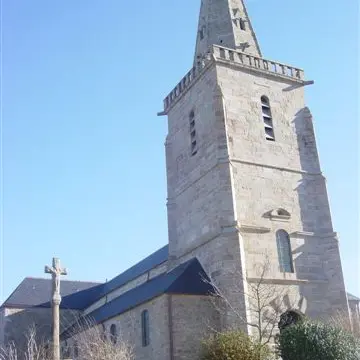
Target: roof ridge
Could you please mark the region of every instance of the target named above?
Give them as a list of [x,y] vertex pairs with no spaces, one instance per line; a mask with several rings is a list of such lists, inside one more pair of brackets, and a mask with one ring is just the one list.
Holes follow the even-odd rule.
[[[1,305],[0,308],[13,307],[19,307],[23,308],[28,307],[34,307],[41,306],[48,303],[49,300],[46,294],[50,291],[52,282],[50,278],[41,278],[25,277],[19,284],[11,294],[6,299]],[[75,305],[78,306],[81,297],[86,295],[78,295],[74,297],[77,294],[90,294],[92,297],[103,288],[103,283],[97,283],[93,282],[65,279],[62,282],[62,294],[63,301],[73,299]]]
[[[104,291],[99,298],[105,296],[111,292],[125,285],[131,281],[147,273],[158,266],[160,266],[168,261],[168,243],[160,248],[120,273],[108,281],[104,283]],[[155,259],[156,264],[151,266],[148,265],[144,267],[140,267],[142,266],[152,259]],[[163,259],[163,253],[165,250],[167,254],[165,259]],[[136,276],[133,275],[135,270]],[[161,255],[160,259],[156,258],[160,256]]]
[[[134,268],[140,264],[140,263],[144,262],[156,254],[160,252],[166,248],[168,248],[168,245],[165,245],[145,257],[129,267],[125,270],[120,273],[110,280],[107,282],[109,282],[122,275],[128,271]],[[167,259],[165,260],[159,264],[155,265],[158,266],[162,264],[167,261]],[[142,273],[146,273],[148,271],[146,271]]]
[[[62,279],[61,278],[61,282],[72,282],[87,283],[100,284],[104,284],[104,282],[93,281],[79,280],[64,279],[66,278]],[[36,277],[28,276],[29,277],[25,277],[22,282],[27,279],[36,280],[40,280],[51,281],[51,278],[40,277]]]
[[351,293],[347,292],[347,294],[348,300],[352,301],[350,300],[360,301],[360,298],[355,295],[354,295]]

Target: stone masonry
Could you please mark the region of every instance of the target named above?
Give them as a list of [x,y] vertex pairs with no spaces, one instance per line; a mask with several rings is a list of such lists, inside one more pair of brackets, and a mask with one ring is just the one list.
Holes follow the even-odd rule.
[[[202,0],[194,67],[180,82],[164,101],[164,112],[168,117],[168,133],[166,144],[168,186],[169,268],[197,255],[206,270],[250,321],[251,315],[247,310],[246,287],[247,281],[256,281],[255,267],[269,257],[271,268],[268,280],[280,286],[290,285],[297,290],[292,301],[307,304],[306,309],[298,309],[313,317],[325,317],[338,309],[349,311],[343,278],[337,236],[333,230],[325,182],[319,163],[311,114],[304,101],[305,75],[301,69],[262,58],[260,50],[242,0],[220,1]],[[294,273],[280,272],[275,231],[284,229],[290,236]],[[265,95],[270,105],[274,139],[267,140],[263,120],[261,100]],[[247,26],[239,30],[236,14],[240,14]],[[234,284],[243,286],[240,293],[231,293]],[[238,44],[245,40],[250,47],[240,50]],[[280,211],[286,215],[274,216]],[[232,325],[224,319],[225,326]]]
[[[243,0],[202,0],[193,67],[180,81],[164,100],[164,108],[159,115],[167,116],[168,132],[165,144],[167,177],[168,245],[109,282],[85,289],[87,296],[68,292],[75,302],[76,315],[97,315],[97,323],[107,334],[115,324],[118,337],[134,346],[135,360],[195,360],[199,352],[201,340],[214,330],[220,331],[237,327],[252,335],[252,328],[247,324],[257,318],[250,309],[249,288],[260,278],[259,266],[269,264],[263,281],[286,296],[284,311],[291,308],[314,318],[327,318],[339,309],[350,317],[349,302],[353,323],[359,330],[359,298],[347,298],[342,271],[337,234],[333,228],[325,180],[319,163],[312,115],[305,102],[305,87],[309,84],[302,69],[264,58]],[[23,308],[1,306],[0,311],[0,341],[18,339],[31,322],[50,331],[50,310],[24,304]],[[198,278],[200,274],[210,277],[231,303],[233,310],[225,307],[221,313],[214,310],[213,298],[206,292],[195,292],[205,283]],[[75,337],[64,331],[61,345],[63,353],[75,358]],[[148,311],[150,343],[144,345],[141,324],[144,309]],[[279,231],[287,236],[288,253],[279,246]],[[197,266],[196,271],[186,273],[184,269],[194,260]],[[176,291],[170,286],[160,287],[169,280],[177,284]],[[243,317],[244,322],[233,316],[234,310]],[[282,265],[286,254],[288,263],[287,271]],[[183,268],[182,277],[175,272]]]

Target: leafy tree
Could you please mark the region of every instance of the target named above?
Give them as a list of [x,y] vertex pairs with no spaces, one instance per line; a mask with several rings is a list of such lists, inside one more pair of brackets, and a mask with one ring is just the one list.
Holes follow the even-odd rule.
[[340,328],[333,327],[327,324],[315,323],[309,321],[305,321],[297,324],[289,326],[282,330],[278,339],[279,352],[284,360],[360,360],[360,342],[351,333],[347,332]]
[[258,342],[254,341],[244,333],[240,331],[231,331],[233,332],[219,333],[215,334],[203,342],[203,346],[201,360],[267,360],[270,353],[269,347],[261,346]]

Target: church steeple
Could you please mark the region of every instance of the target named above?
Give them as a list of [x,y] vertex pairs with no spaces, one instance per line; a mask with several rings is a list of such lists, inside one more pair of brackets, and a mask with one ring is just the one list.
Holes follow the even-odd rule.
[[249,53],[249,54],[261,57],[261,51],[254,32],[243,0],[202,0],[199,19],[194,65],[203,57],[212,45],[217,45]]

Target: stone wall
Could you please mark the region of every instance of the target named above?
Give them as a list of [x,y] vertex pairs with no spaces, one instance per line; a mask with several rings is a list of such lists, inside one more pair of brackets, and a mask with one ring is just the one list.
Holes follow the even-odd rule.
[[[169,329],[168,302],[167,295],[162,295],[127,312],[104,322],[105,330],[109,337],[111,325],[116,325],[118,337],[118,341],[123,341],[131,345],[134,349],[135,356],[136,360],[168,360],[170,352]],[[144,347],[142,343],[142,338],[141,315],[144,310],[149,310],[150,345]],[[62,347],[70,347],[70,355],[74,357],[74,344],[76,340],[75,336],[62,342]]]
[[[217,84],[216,66],[210,66],[204,73],[173,107],[169,113],[168,120],[169,130],[166,143],[166,151],[168,186],[169,265],[170,269],[183,262],[193,257],[197,257],[207,272],[213,279],[233,301],[233,306],[246,313],[246,306],[244,297],[232,293],[233,283],[242,284],[245,288],[246,284],[239,276],[244,273],[244,260],[241,239],[236,228],[235,215],[231,178],[231,169],[228,159],[228,150],[224,116],[224,109],[222,97]],[[191,150],[190,120],[192,111],[194,113],[195,127],[197,143],[197,152],[192,157]],[[223,325],[227,327],[231,326],[232,320],[227,316],[223,320]]]
[[[246,69],[239,70],[235,64],[217,64],[218,82],[223,95],[226,114],[226,129],[229,142],[229,156],[232,167],[233,185],[237,221],[244,243],[248,276],[253,277],[254,265],[265,261],[265,257],[269,258],[271,265],[270,277],[279,281],[283,279],[284,284],[297,285],[300,297],[306,297],[308,306],[306,310],[308,315],[320,317],[337,309],[343,309],[347,307],[346,297],[337,238],[333,230],[325,179],[321,172],[311,114],[305,105],[303,86],[294,85],[291,81],[275,75],[267,75]],[[294,274],[284,274],[280,272],[276,241],[276,232],[282,228],[290,234],[294,270]],[[261,101],[263,95],[269,99],[275,141],[266,140]],[[271,216],[271,212],[283,208],[288,216]]]
[[0,347],[4,344],[5,328],[5,308],[0,308]]
[[[307,304],[306,313],[314,317],[322,317],[336,309],[347,309],[347,304],[337,237],[333,230],[325,179],[321,172],[311,114],[305,105],[304,90],[300,79],[281,74],[266,74],[255,69],[247,69],[231,61],[213,60],[196,81],[179,96],[168,111],[169,130],[166,145],[168,187],[169,269],[191,257],[197,256],[209,275],[214,274],[215,282],[232,297],[246,317],[248,312],[246,299],[231,294],[232,283],[241,284],[241,293],[247,293],[246,276],[255,278],[254,267],[268,258],[270,262],[270,277],[280,285],[290,285],[298,291],[296,297],[305,298]],[[276,231],[282,229],[289,233],[295,273],[283,274],[280,269],[276,243]],[[275,141],[266,141],[261,102],[262,95],[269,99]],[[191,152],[190,119],[194,112],[197,152],[192,156]],[[270,216],[282,209],[287,216]]]
[[[164,360],[169,357],[169,327],[168,306],[167,295],[163,295],[161,296],[141,305],[134,309],[113,319],[109,320],[105,323],[106,328],[110,329],[110,325],[114,323],[118,325],[120,337],[134,346],[136,359],[141,360],[155,359]],[[142,344],[141,313],[145,310],[149,311],[150,339],[150,344],[144,348]]]
[[360,334],[360,301],[354,300],[349,300],[349,304],[351,316],[352,324],[354,331],[358,334]]
[[[168,190],[168,217],[169,239],[169,256],[179,257],[179,253],[188,251],[194,246],[193,242],[200,237],[218,230],[221,220],[229,223],[233,222],[233,208],[225,208],[229,192],[224,189],[230,185],[225,183],[220,187],[220,174],[218,157],[223,150],[219,148],[219,142],[221,123],[217,123],[216,110],[216,76],[215,69],[211,68],[200,78],[172,109],[168,117],[168,134],[166,142],[166,151]],[[197,153],[191,156],[190,113],[194,112],[195,129],[197,140]],[[221,208],[217,206],[218,202],[225,205]]]
[[[104,329],[109,340],[110,329],[112,325],[116,325],[118,341],[123,341],[129,344],[133,347],[136,360],[191,360],[197,357],[201,348],[201,340],[205,338],[212,331],[219,329],[219,318],[214,310],[213,303],[207,296],[169,295],[163,295],[127,312],[104,322],[103,324],[99,324],[100,329]],[[149,313],[150,345],[143,347],[142,340],[141,315],[143,310],[148,310]],[[75,358],[74,349],[76,340],[75,336],[61,343],[63,349],[69,349],[68,355]]]
[[210,333],[219,330],[220,320],[217,313],[214,310],[213,302],[206,296],[171,295],[172,309],[172,326],[173,348],[173,360],[189,360],[198,359],[201,349],[201,341],[208,337]]

